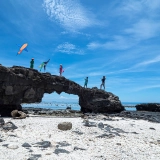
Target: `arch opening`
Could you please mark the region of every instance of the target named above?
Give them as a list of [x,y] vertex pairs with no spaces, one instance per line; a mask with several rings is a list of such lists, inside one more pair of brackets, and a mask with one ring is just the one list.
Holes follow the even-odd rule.
[[41,102],[39,103],[32,103],[28,104],[26,103],[22,104],[22,107],[26,107],[41,108],[45,109],[62,110],[69,109],[73,110],[80,111],[81,108],[79,104],[79,97],[77,95],[69,94],[63,92],[60,94],[58,94],[55,92],[50,94],[46,93],[45,93],[43,97]]

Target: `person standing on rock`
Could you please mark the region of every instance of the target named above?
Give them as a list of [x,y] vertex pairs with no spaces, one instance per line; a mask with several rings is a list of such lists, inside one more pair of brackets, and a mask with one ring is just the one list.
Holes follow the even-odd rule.
[[84,89],[86,87],[87,88],[88,81],[88,77],[85,78]]
[[40,65],[40,72],[44,66],[44,71],[45,73],[47,63],[51,60],[49,59],[48,61],[44,62]]
[[60,66],[59,70],[60,76],[62,76],[62,72],[64,72],[62,64],[60,64]]
[[45,73],[47,63],[51,60],[49,59],[48,61],[44,62],[44,71]]
[[34,66],[34,58],[32,58],[30,62],[30,68],[32,68],[33,70]]
[[104,75],[102,79],[101,78],[102,84],[101,83],[100,88],[101,90],[103,85],[104,89],[105,91],[105,81],[106,79]]

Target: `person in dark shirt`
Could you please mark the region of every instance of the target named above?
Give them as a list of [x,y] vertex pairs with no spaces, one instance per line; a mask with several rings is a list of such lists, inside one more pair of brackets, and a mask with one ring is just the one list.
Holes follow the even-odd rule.
[[32,58],[30,62],[30,68],[32,68],[33,70],[34,66],[34,58]]
[[105,83],[106,77],[104,75],[102,79],[101,78],[102,84],[101,83],[100,88],[101,90],[103,85],[104,89],[105,91]]
[[88,81],[88,77],[85,78],[84,89],[86,87],[87,88]]

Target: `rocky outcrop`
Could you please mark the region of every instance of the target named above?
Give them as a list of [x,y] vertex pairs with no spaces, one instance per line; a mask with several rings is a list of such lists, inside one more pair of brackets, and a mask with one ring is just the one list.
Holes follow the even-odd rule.
[[51,93],[56,92],[59,94],[63,92],[70,94],[79,95],[79,103],[81,107],[81,112],[99,112],[103,113],[114,112],[119,112],[125,109],[121,104],[119,98],[115,95],[111,93],[100,90],[95,87],[91,89],[87,89],[72,81],[60,76],[52,75],[49,73],[41,73],[34,69],[27,68],[18,66],[14,66],[10,68],[6,67],[0,65],[0,115],[10,115],[12,110],[22,110],[20,103],[30,103],[41,102],[43,97],[44,93]]
[[138,112],[139,111],[149,111],[156,112],[160,112],[160,103],[145,103],[143,104],[139,104],[135,106]]

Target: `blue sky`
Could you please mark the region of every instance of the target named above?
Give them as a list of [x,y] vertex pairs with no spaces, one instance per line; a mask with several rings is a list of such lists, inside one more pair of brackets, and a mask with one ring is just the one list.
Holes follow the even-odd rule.
[[[92,88],[96,86],[99,88],[102,76],[106,76],[106,91],[112,92],[118,96],[122,102],[160,102],[160,14],[160,0],[93,0],[19,0],[0,0],[0,53],[1,57],[0,62],[2,65],[10,67],[14,65],[29,67],[31,58],[35,58],[35,69],[39,69],[39,65],[44,61],[51,59],[47,66],[47,71],[54,75],[59,75],[59,65],[63,64],[65,71],[63,75],[67,78],[83,86],[85,76],[89,77],[88,87]],[[63,93],[61,95],[55,94],[45,94],[43,101],[78,101],[78,96],[70,95]],[[16,56],[19,48],[23,43],[28,43],[28,52],[23,51],[20,55]]]

